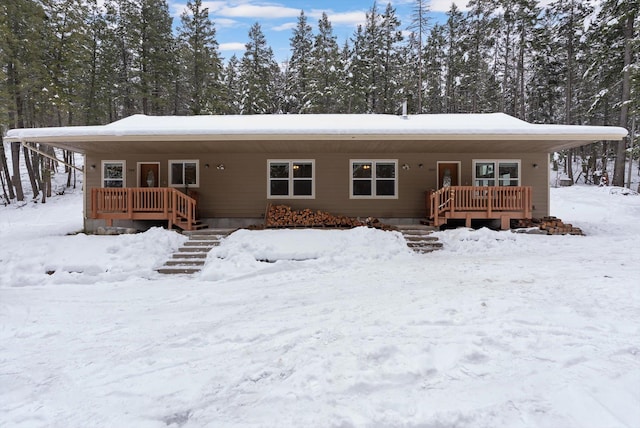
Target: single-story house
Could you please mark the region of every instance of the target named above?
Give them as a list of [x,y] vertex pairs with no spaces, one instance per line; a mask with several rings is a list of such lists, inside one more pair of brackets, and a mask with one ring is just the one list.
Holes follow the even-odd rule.
[[85,229],[91,232],[104,225],[143,227],[151,220],[162,220],[185,229],[198,228],[198,222],[217,227],[243,226],[263,222],[267,204],[285,204],[297,209],[321,210],[350,217],[374,217],[389,223],[416,223],[427,219],[438,226],[452,219],[464,219],[467,224],[476,219],[497,219],[506,228],[510,219],[540,217],[549,215],[549,153],[601,140],[620,141],[628,134],[620,127],[532,124],[501,113],[490,114],[344,115],[149,116],[136,115],[102,126],[77,126],[10,130],[5,140],[29,145],[43,143],[85,154]]

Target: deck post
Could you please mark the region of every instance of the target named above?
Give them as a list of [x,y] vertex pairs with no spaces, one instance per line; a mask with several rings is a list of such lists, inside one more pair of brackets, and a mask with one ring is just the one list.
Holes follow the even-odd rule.
[[488,217],[491,217],[493,206],[493,199],[494,197],[493,186],[489,186],[488,188],[487,207],[487,213]]
[[163,198],[163,209],[164,209],[163,213],[165,217],[165,218],[169,218],[169,194],[168,189],[164,188],[163,190],[162,188]]
[[126,189],[127,205],[127,213],[129,218],[133,220],[133,189],[128,188]]
[[449,197],[450,207],[450,211],[452,215],[455,213],[455,190],[451,189],[449,191],[450,196]]
[[92,188],[91,191],[91,212],[92,218],[96,218],[97,216],[97,195],[98,189],[96,188]]
[[506,230],[510,229],[510,216],[506,215],[504,215],[500,217],[501,223],[501,230]]

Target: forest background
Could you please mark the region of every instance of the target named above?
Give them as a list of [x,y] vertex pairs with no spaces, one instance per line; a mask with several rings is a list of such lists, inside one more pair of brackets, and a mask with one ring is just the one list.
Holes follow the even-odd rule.
[[[503,112],[530,122],[620,126],[633,130],[640,106],[640,0],[558,0],[543,6],[536,0],[470,0],[464,12],[453,4],[443,20],[432,20],[426,0],[415,0],[410,22],[401,22],[393,6],[373,3],[364,20],[349,39],[339,43],[326,13],[313,27],[302,10],[290,37],[290,58],[278,64],[258,21],[250,28],[243,55],[222,59],[216,39],[215,19],[200,0],[190,0],[178,22],[174,23],[165,0],[14,0],[0,3],[0,135],[12,128],[104,124],[138,113],[154,115],[354,113],[399,114],[405,100],[410,114]],[[571,180],[597,184],[612,163],[612,184],[622,186],[625,182],[625,164],[639,156],[631,137],[622,142],[601,142],[562,153],[555,157]],[[4,203],[24,199],[19,167],[25,163],[34,198],[51,196],[50,176],[57,170],[52,147],[35,147],[39,153],[11,143],[12,171],[7,165],[4,144],[0,145],[0,177]],[[61,153],[67,163],[74,164],[72,153]],[[67,186],[72,185],[72,169],[68,168]]]

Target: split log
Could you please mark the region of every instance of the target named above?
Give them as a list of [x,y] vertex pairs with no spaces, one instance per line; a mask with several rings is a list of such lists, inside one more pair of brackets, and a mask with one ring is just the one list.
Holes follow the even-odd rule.
[[320,210],[315,211],[310,209],[294,210],[290,207],[285,205],[268,205],[265,214],[265,227],[270,228],[314,227],[323,228],[351,228],[365,226],[386,230],[393,230],[392,226],[381,223],[378,219],[371,217],[362,220],[358,218],[336,215]]

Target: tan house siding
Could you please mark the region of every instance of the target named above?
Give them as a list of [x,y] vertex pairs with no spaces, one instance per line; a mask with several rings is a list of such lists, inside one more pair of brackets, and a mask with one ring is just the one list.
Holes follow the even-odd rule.
[[[200,188],[192,188],[199,193],[199,215],[203,218],[258,218],[263,217],[267,203],[290,205],[295,208],[308,208],[328,211],[337,214],[362,217],[367,216],[386,218],[422,218],[426,216],[424,191],[435,189],[437,184],[437,161],[461,161],[461,185],[473,185],[473,160],[484,159],[520,159],[521,185],[533,187],[534,217],[549,215],[548,169],[548,155],[544,153],[404,153],[374,152],[314,153],[309,151],[273,152],[260,151],[252,153],[178,153],[141,155],[109,154],[104,158],[88,154],[86,158],[87,166],[96,165],[95,169],[88,168],[86,176],[86,188],[101,187],[101,160],[126,160],[126,187],[137,186],[137,162],[160,162],[160,186],[167,186],[169,160],[199,160]],[[398,199],[349,199],[350,159],[397,159]],[[315,163],[315,199],[267,199],[267,159],[290,160],[313,159]],[[90,192],[85,192],[87,208],[90,208]],[[217,168],[222,163],[225,169]],[[405,163],[409,169],[401,168]]]

